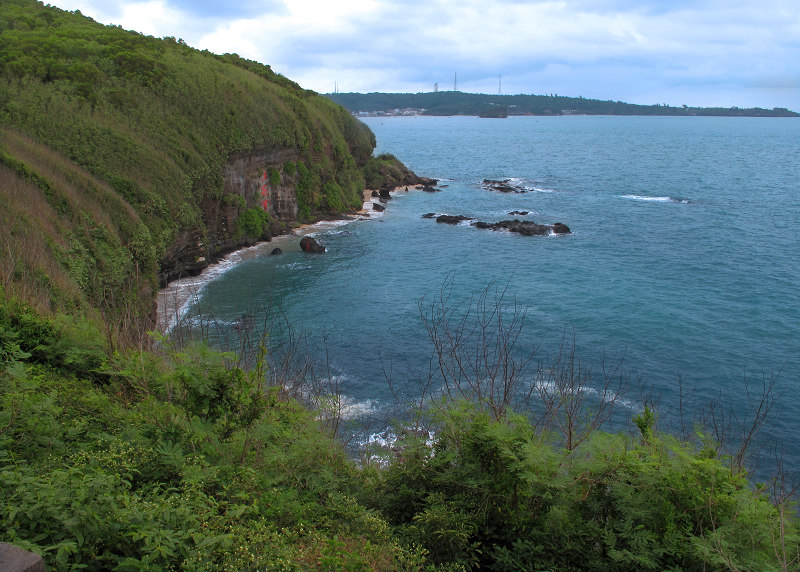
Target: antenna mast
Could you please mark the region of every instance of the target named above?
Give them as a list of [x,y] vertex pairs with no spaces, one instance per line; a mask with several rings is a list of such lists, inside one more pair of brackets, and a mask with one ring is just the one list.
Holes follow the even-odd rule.
[[502,74],[499,74],[498,87],[498,95],[502,95],[502,86],[501,82],[502,78]]

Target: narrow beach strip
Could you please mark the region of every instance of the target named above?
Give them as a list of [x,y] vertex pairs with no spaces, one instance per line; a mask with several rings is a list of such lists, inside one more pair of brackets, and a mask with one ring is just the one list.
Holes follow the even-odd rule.
[[[360,220],[365,220],[365,216],[378,219],[383,213],[373,210],[372,205],[380,199],[372,196],[372,190],[366,189],[363,194],[363,208],[351,217],[337,220],[324,220],[311,224],[301,225],[286,234],[273,237],[272,241],[263,242],[231,252],[216,263],[208,266],[198,275],[175,280],[159,291],[157,298],[157,317],[156,328],[159,333],[168,335],[184,316],[189,308],[197,301],[201,288],[241,262],[268,255],[277,247],[285,252],[300,251],[299,238]],[[398,187],[395,191],[406,188]]]

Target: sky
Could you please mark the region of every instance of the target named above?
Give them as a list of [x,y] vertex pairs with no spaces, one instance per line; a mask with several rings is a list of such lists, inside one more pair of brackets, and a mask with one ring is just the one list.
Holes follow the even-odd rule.
[[158,37],[175,36],[193,47],[219,53],[234,53],[270,65],[273,70],[316,92],[429,92],[437,89],[490,94],[551,94],[635,103],[700,106],[784,108],[800,111],[800,0],[480,0],[44,0],[65,10],[78,10],[97,21]]

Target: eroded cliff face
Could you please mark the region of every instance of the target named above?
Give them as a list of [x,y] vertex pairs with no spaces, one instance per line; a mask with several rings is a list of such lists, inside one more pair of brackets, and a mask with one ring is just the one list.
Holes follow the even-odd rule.
[[[222,172],[224,183],[222,197],[208,197],[201,202],[203,226],[180,230],[161,261],[160,281],[162,286],[173,280],[198,274],[209,265],[233,250],[254,244],[259,239],[270,240],[271,236],[285,231],[291,223],[297,220],[298,208],[294,178],[285,174],[283,168],[286,162],[296,162],[300,155],[296,149],[262,149],[231,157],[224,166]],[[237,220],[246,209],[260,208],[271,215],[273,222],[271,228],[264,235],[257,237],[243,235],[237,227]],[[279,182],[271,181],[271,172],[279,173]]]

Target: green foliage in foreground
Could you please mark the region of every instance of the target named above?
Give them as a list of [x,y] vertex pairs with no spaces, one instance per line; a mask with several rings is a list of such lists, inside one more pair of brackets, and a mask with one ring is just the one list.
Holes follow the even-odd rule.
[[[735,474],[719,460],[697,452],[691,445],[661,434],[646,440],[597,432],[573,451],[557,450],[542,436],[535,433],[526,419],[512,416],[498,422],[468,405],[445,412],[435,443],[429,444],[418,438],[409,438],[402,453],[381,473],[370,497],[405,541],[418,543],[429,551],[429,559],[439,566],[457,562],[468,568],[502,570],[766,570],[783,568],[775,552],[781,524],[776,510],[760,492],[751,489],[743,476]],[[798,540],[795,522],[786,538],[796,559]]]
[[[784,570],[797,568],[800,543],[796,518],[788,505],[776,505],[708,451],[652,431],[653,418],[645,414],[637,418],[640,438],[596,432],[573,451],[565,451],[514,413],[496,421],[472,404],[452,404],[434,419],[436,439],[410,431],[385,461],[358,468],[323,430],[317,417],[278,388],[263,387],[263,368],[243,372],[233,357],[201,346],[104,358],[100,333],[76,332],[30,315],[23,308],[4,301],[0,317],[0,540],[42,553],[52,570],[321,570]],[[41,355],[42,348],[61,346],[61,355],[84,354],[79,365]]]

